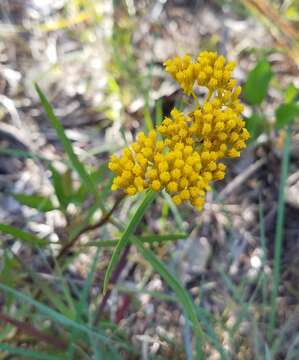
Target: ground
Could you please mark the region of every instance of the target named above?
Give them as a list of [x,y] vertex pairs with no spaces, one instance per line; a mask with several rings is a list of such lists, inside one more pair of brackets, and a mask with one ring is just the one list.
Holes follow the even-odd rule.
[[[12,270],[10,284],[44,303],[51,304],[42,288],[32,286],[32,271],[59,297],[62,291],[58,268],[72,290],[72,283],[81,288],[97,251],[95,246],[84,246],[98,240],[118,238],[119,232],[113,225],[113,220],[125,224],[137,199],[120,200],[121,195],[115,191],[105,198],[108,209],[116,203],[110,223],[97,226],[105,214],[100,209],[93,212],[90,227],[75,236],[75,242],[61,254],[68,242],[71,230],[81,223],[94,203],[94,197],[85,197],[69,205],[65,217],[57,210],[42,213],[19,203],[11,193],[36,193],[55,198],[49,162],[65,177],[65,192],[72,183],[74,193],[80,183],[78,176],[67,171],[66,156],[54,130],[46,117],[34,88],[36,81],[53,106],[77,155],[90,168],[97,170],[106,162],[110,154],[122,148],[149,121],[168,114],[173,105],[181,101],[189,106],[176,85],[163,69],[163,61],[174,55],[188,53],[195,55],[202,49],[215,49],[237,62],[236,78],[243,85],[249,71],[263,55],[267,57],[275,75],[261,110],[245,104],[244,116],[248,118],[257,111],[263,111],[270,130],[252,141],[241,157],[228,163],[229,172],[224,180],[216,184],[207,201],[203,213],[184,205],[177,213],[160,195],[145,216],[136,234],[183,232],[188,234],[187,239],[151,245],[152,250],[177,276],[192,295],[194,301],[212,314],[211,321],[223,347],[232,354],[233,359],[267,359],[267,322],[271,293],[277,223],[281,207],[278,201],[286,131],[273,128],[276,107],[284,101],[284,90],[292,83],[299,88],[297,34],[292,32],[299,22],[288,20],[284,13],[276,20],[275,4],[270,12],[266,2],[200,1],[191,0],[102,2],[56,0],[49,2],[10,0],[0,4],[0,187],[0,221],[53,241],[51,248],[44,251],[35,250],[12,237],[1,234],[3,265],[8,255],[6,248],[11,248],[17,263]],[[101,294],[104,273],[111,255],[110,249],[103,249],[98,256],[96,274],[89,300],[98,320],[108,320],[115,323],[139,352],[135,359],[157,355],[164,359],[185,359],[191,344],[189,329],[179,306],[173,300],[172,292],[136,250],[130,245],[121,259],[114,280],[118,282],[106,298]],[[297,335],[299,328],[298,288],[299,192],[299,132],[293,125],[285,193],[285,209],[281,258],[281,277],[277,301],[278,317],[274,332],[273,359],[298,359]],[[28,340],[20,327],[10,327],[8,342],[19,346],[35,345],[34,338]],[[219,359],[215,346],[210,345],[206,349],[207,359]],[[104,194],[111,173],[99,180],[98,191]],[[28,313],[22,308],[19,320],[28,319]],[[0,306],[6,311],[4,296],[0,295]],[[76,299],[76,291],[70,294]]]

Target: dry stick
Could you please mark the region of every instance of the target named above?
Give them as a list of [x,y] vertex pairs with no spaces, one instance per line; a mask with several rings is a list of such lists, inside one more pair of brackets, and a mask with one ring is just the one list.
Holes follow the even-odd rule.
[[56,260],[58,260],[66,254],[75,244],[78,240],[81,235],[85,233],[96,229],[102,226],[108,222],[111,216],[118,206],[124,197],[124,193],[122,195],[118,197],[110,211],[104,214],[99,221],[94,224],[88,225],[79,231],[79,233],[69,242],[62,248],[57,256]]
[[229,195],[233,192],[245,181],[254,173],[261,167],[266,163],[266,159],[262,158],[249,166],[246,170],[237,176],[219,193],[219,197],[223,199]]
[[287,35],[289,37],[299,41],[299,35],[297,29],[292,24],[292,23],[284,19],[271,4],[269,1],[265,0],[261,1],[262,0],[244,0],[245,3],[254,8],[261,14],[269,20],[280,32],[283,36]]
[[0,321],[2,321],[10,324],[18,328],[18,330],[37,339],[62,350],[64,350],[67,348],[67,344],[62,340],[57,337],[52,336],[41,331],[36,328],[32,325],[26,322],[21,321],[14,319],[7,315],[0,312]]
[[269,29],[272,37],[276,40],[278,46],[283,47],[287,54],[292,60],[295,64],[298,64],[298,47],[299,37],[297,29],[289,22],[283,19],[278,12],[274,8],[269,1],[263,0],[242,0],[243,3],[251,10],[258,13],[258,16],[262,17],[263,21]]
[[94,320],[94,325],[96,326],[99,321],[108,300],[111,294],[111,285],[115,284],[118,280],[120,276],[122,271],[126,265],[127,261],[127,257],[130,249],[130,244],[125,247],[125,248],[111,277],[110,282],[110,287],[106,292],[96,312]]

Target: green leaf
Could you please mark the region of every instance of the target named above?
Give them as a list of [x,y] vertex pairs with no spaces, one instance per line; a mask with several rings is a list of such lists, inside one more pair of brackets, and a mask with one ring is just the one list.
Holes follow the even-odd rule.
[[[203,335],[204,335],[197,317],[197,310],[188,292],[180,283],[177,279],[177,277],[170,273],[163,263],[148,249],[144,247],[143,243],[136,238],[132,237],[130,240],[138,249],[142,255],[152,266],[161,276],[166,282],[170,286],[177,296],[187,316],[193,327],[194,332],[198,342],[201,344],[202,339]],[[196,354],[199,355],[204,355],[202,354]]]
[[48,241],[40,238],[28,232],[19,229],[9,225],[0,223],[0,231],[7,234],[11,235],[16,238],[17,238],[22,241],[26,242],[32,245],[39,246],[44,246],[48,244]]
[[249,141],[250,143],[255,141],[260,135],[266,132],[267,132],[267,126],[268,128],[267,120],[262,116],[258,114],[254,113],[250,117],[246,119],[246,127],[249,132],[251,137],[250,137]]
[[40,211],[45,212],[51,211],[57,209],[49,198],[44,196],[38,195],[30,195],[24,194],[12,193],[11,195],[20,203],[29,207],[34,208]]
[[[178,233],[180,234],[172,234],[158,235],[154,235],[138,236],[138,239],[144,243],[160,243],[168,241],[173,241],[177,240],[186,239],[187,238],[187,234],[183,233]],[[81,246],[84,247],[88,246],[105,247],[113,247],[117,245],[120,240],[121,239],[117,239],[113,240],[102,240],[89,242]]]
[[35,87],[38,94],[41,102],[50,122],[63,146],[64,149],[69,158],[71,164],[74,169],[78,174],[82,182],[84,182],[88,188],[92,190],[96,195],[96,189],[92,180],[89,175],[84,166],[80,161],[77,156],[74,152],[72,145],[70,141],[65,134],[64,129],[59,119],[55,115],[52,107],[45,96],[42,91],[36,83]]
[[44,353],[34,351],[27,349],[15,347],[8,344],[3,343],[1,344],[0,345],[0,350],[8,353],[20,356],[23,358],[27,359],[48,360],[62,360],[65,358],[63,357],[52,356]]
[[243,88],[243,95],[247,102],[252,105],[257,105],[262,103],[267,94],[269,84],[273,74],[269,63],[266,58],[262,58],[256,65],[248,74],[246,81]]
[[114,250],[106,271],[104,279],[103,292],[106,292],[109,284],[110,278],[115,267],[119,257],[122,251],[127,244],[131,235],[133,234],[140,222],[145,212],[149,206],[153,201],[155,197],[156,193],[150,190],[145,195],[141,203],[132,217],[123,233],[116,246]]
[[290,103],[295,101],[298,100],[299,90],[299,89],[294,86],[294,84],[290,84],[287,88],[284,93],[284,102],[286,103]]
[[283,104],[281,105],[277,108],[275,113],[276,117],[276,126],[279,130],[280,129],[294,121],[295,117],[299,117],[299,105],[294,103],[289,103],[287,104]]

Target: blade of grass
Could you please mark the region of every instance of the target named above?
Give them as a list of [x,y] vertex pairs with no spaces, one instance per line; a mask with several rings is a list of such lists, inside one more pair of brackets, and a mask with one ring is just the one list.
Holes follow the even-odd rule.
[[[191,360],[193,359],[192,352],[192,343],[191,330],[190,325],[188,321],[184,321],[183,332],[183,341],[187,360]],[[185,319],[187,317],[185,313],[184,316]]]
[[[138,239],[144,243],[162,243],[168,241],[173,241],[177,240],[186,239],[187,238],[187,234],[183,233],[178,233],[180,234],[172,234],[158,235],[154,235],[138,236]],[[94,246],[101,247],[113,247],[117,245],[120,240],[121,239],[116,239],[112,240],[101,240],[97,241],[89,242],[81,246],[84,247]]]
[[47,158],[41,155],[39,155],[30,151],[26,151],[17,149],[9,148],[2,148],[4,149],[0,149],[0,154],[2,155],[6,155],[14,157],[23,158],[29,159],[28,158],[34,159],[38,159],[46,162],[50,162],[50,159]]
[[[96,265],[99,255],[99,251],[100,249],[98,248],[95,255],[89,272],[88,273],[87,278],[84,283],[84,285],[80,295],[80,299],[79,302],[76,307],[76,321],[83,321],[82,317],[83,313],[88,314],[88,294],[93,280],[94,274],[96,270]],[[78,337],[78,333],[76,330],[72,330],[69,347],[68,350],[68,357],[69,359],[73,359],[75,354],[75,348],[76,350],[75,344]],[[100,347],[98,350],[98,355],[99,353],[102,359],[102,353]],[[96,341],[96,339],[89,337],[90,340]],[[92,346],[92,342],[90,345]]]
[[[260,237],[263,254],[262,259],[261,259],[263,267],[265,267],[267,262],[267,251],[266,242],[265,227],[264,212],[261,197],[259,200],[259,219]],[[267,292],[268,281],[269,281],[267,273],[263,271],[261,275],[262,296],[262,301],[264,309],[265,308],[267,304],[267,298],[268,290]]]
[[155,112],[155,116],[156,126],[157,128],[160,124],[161,125],[163,118],[163,111],[162,104],[162,100],[161,98],[156,101]]
[[65,183],[66,174],[70,174],[68,170],[65,174],[60,174],[52,164],[49,164],[49,169],[51,172],[51,178],[54,189],[60,205],[65,212],[65,208],[66,209],[69,202],[68,196],[66,196],[65,191],[65,186],[64,181]]
[[17,201],[23,205],[36,209],[41,212],[46,212],[51,211],[56,209],[58,208],[54,205],[49,197],[47,197],[39,195],[31,195],[20,193],[11,193],[11,194]]
[[150,296],[156,299],[167,302],[173,302],[177,303],[178,301],[176,297],[159,291],[152,291],[141,288],[137,288],[130,286],[126,286],[118,284],[114,284],[115,288],[120,292],[122,292],[130,294],[141,295],[145,294]]
[[81,293],[80,300],[79,304],[77,308],[79,318],[80,318],[84,310],[87,315],[88,311],[88,295],[95,275],[97,262],[100,253],[100,249],[98,248],[95,255],[89,272],[88,271],[87,279],[85,280],[83,288]]
[[63,271],[58,261],[54,258],[55,269],[55,273],[56,273],[59,280],[59,284],[61,285],[62,294],[64,295],[63,298],[65,303],[69,310],[68,312],[71,316],[68,318],[75,319],[76,315],[75,302],[73,297],[71,294],[70,288],[68,282],[66,278],[63,274]]
[[276,227],[275,233],[274,256],[273,282],[272,286],[271,301],[271,308],[269,324],[268,333],[268,338],[271,343],[273,336],[273,332],[276,324],[277,312],[277,303],[278,289],[280,281],[281,261],[281,253],[283,237],[284,218],[285,204],[285,187],[288,174],[289,160],[290,147],[291,137],[291,127],[289,126],[286,131],[286,135],[284,145],[283,156],[281,168],[281,172],[279,189],[278,204]]
[[197,310],[198,317],[202,325],[204,330],[205,336],[209,341],[215,348],[219,353],[221,357],[221,360],[229,360],[229,358],[227,354],[226,353],[225,349],[222,344],[215,332],[208,318],[210,315],[205,309],[198,307]]
[[34,307],[42,314],[48,317],[53,321],[58,323],[62,326],[76,329],[88,335],[94,336],[105,344],[109,344],[114,343],[114,346],[120,346],[118,347],[128,348],[125,344],[115,340],[110,337],[107,337],[101,332],[99,330],[95,331],[90,327],[72,320],[54,310],[43,304],[33,299],[19,291],[0,283],[0,289],[4,292],[13,296],[19,301],[30,305]]
[[21,265],[24,272],[28,273],[35,286],[35,287],[39,288],[44,295],[48,302],[56,309],[67,316],[69,318],[73,318],[71,310],[64,302],[62,298],[56,295],[58,294],[52,290],[41,276],[23,261],[22,257],[21,257],[16,254],[10,249],[10,252],[19,263]]
[[35,246],[45,246],[50,242],[46,241],[48,240],[42,239],[30,233],[14,227],[6,224],[1,223],[0,226],[0,232],[2,232],[6,234],[8,234],[20,240]]
[[30,350],[26,349],[20,348],[15,347],[8,344],[3,343],[1,344],[0,345],[0,350],[1,350],[10,354],[12,354],[20,356],[28,359],[47,360],[62,360],[65,358],[63,357],[53,356],[43,353]]
[[95,195],[97,193],[96,189],[92,180],[89,175],[84,166],[80,161],[77,156],[74,152],[72,145],[70,141],[65,134],[64,129],[59,119],[55,115],[52,107],[44,94],[37,84],[35,84],[35,88],[39,96],[41,102],[50,122],[56,133],[69,159],[71,164],[74,169],[78,174],[82,182],[85,183],[87,188],[92,190]]
[[[197,314],[197,310],[188,292],[180,283],[177,279],[165,266],[150,250],[144,247],[143,243],[136,238],[130,238],[130,241],[135,245],[142,255],[152,266],[161,276],[166,282],[170,286],[177,296],[193,328],[197,343],[200,344],[200,349],[202,344],[203,332],[201,326],[198,320]],[[197,359],[204,359],[204,354],[202,351],[199,353],[197,353]]]
[[109,284],[110,278],[115,267],[119,257],[122,251],[128,243],[130,237],[134,232],[139,224],[145,212],[150,205],[153,201],[156,195],[156,193],[150,190],[146,192],[141,203],[132,217],[123,233],[116,246],[114,250],[106,271],[104,279],[103,289],[103,293],[106,293]]

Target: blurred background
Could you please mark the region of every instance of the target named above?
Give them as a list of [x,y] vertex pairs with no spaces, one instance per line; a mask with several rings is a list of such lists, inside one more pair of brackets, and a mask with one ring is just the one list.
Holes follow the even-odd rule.
[[[204,315],[203,326],[213,340],[205,345],[205,359],[299,359],[299,134],[298,127],[299,105],[299,0],[209,0],[0,0],[0,285],[0,359],[192,359],[195,352],[190,327],[179,303],[166,283],[131,245],[126,248],[112,277],[112,290],[102,296],[102,285],[112,248],[106,241],[119,238],[119,224],[125,224],[138,199],[134,197],[123,200],[120,193],[110,193],[112,175],[107,169],[107,158],[132,141],[137,131],[155,126],[174,107],[188,109],[190,102],[163,68],[163,62],[170,57],[187,53],[194,56],[203,50],[214,50],[237,62],[235,77],[243,87],[244,115],[251,134],[250,144],[240,157],[228,163],[228,174],[208,195],[204,211],[199,213],[188,206],[175,207],[165,194],[158,197],[138,228],[137,234],[175,234],[165,241],[154,237],[149,247],[180,280]],[[49,122],[34,87],[37,82],[62,123],[64,132]],[[70,159],[73,152],[83,165],[83,170]],[[62,140],[64,134],[71,141],[71,151]],[[90,176],[91,188],[84,180],[86,170]]]

